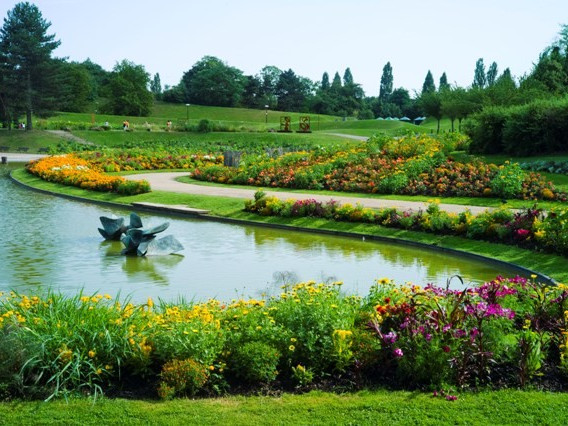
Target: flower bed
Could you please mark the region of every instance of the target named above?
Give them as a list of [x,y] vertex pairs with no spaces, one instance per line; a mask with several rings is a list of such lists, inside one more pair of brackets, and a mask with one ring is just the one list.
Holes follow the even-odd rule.
[[261,186],[393,194],[413,195],[493,197],[528,199],[567,200],[566,194],[555,190],[554,186],[535,173],[526,173],[516,163],[499,166],[475,160],[467,163],[455,162],[449,154],[457,144],[421,135],[390,139],[380,138],[365,145],[359,145],[347,151],[319,149],[285,154],[278,158],[272,158],[266,155],[245,155],[239,168],[230,168],[217,165],[197,168],[192,175],[195,179],[225,183]]
[[566,256],[568,255],[568,209],[551,209],[545,216],[540,209],[529,209],[515,214],[505,207],[492,211],[488,211],[474,217],[469,211],[458,214],[450,213],[440,210],[437,202],[432,202],[426,211],[400,211],[390,208],[376,210],[348,204],[341,205],[334,201],[324,203],[311,199],[282,201],[274,197],[267,197],[263,191],[257,191],[254,200],[245,201],[245,211],[267,216],[298,217],[310,216],[342,221],[371,223],[388,227],[461,236],[467,238],[499,242],[536,250],[544,250]]
[[410,284],[398,286],[386,279],[378,280],[365,298],[340,293],[340,283],[322,284],[310,282],[284,286],[281,294],[262,300],[234,300],[227,304],[214,300],[204,303],[154,304],[152,299],[139,305],[112,300],[108,295],[66,297],[50,293],[43,297],[9,294],[0,298],[0,374],[2,378],[0,392],[3,396],[48,397],[77,392],[100,393],[121,389],[144,388],[164,398],[182,395],[210,395],[253,388],[308,389],[324,383],[357,386],[384,384],[404,388],[452,386],[462,389],[482,385],[515,386],[544,382],[557,390],[566,385],[568,375],[567,286],[548,287],[523,278],[497,279],[478,287],[456,291],[428,285],[424,288]]
[[116,177],[105,175],[98,166],[92,164],[87,161],[72,154],[46,157],[39,160],[30,162],[26,167],[27,171],[45,180],[71,186],[74,186],[85,189],[106,192],[115,192],[128,195],[150,192],[150,186],[148,182],[144,180],[140,181],[129,181],[122,177]]
[[223,164],[223,157],[220,155],[197,153],[188,154],[186,153],[170,153],[163,150],[153,150],[149,149],[143,150],[138,149],[120,150],[115,149],[93,152],[84,152],[76,155],[85,160],[90,164],[106,172],[114,172],[138,170],[181,169],[193,169],[197,167],[202,167],[215,164]]

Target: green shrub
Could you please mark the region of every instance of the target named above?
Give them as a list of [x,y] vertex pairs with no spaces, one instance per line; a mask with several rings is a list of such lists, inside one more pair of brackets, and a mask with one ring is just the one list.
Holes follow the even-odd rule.
[[133,195],[150,192],[151,191],[150,184],[146,180],[136,181],[131,180],[127,180],[120,183],[116,190],[119,194],[128,195]]
[[162,368],[160,375],[160,381],[158,389],[159,396],[163,399],[170,399],[176,395],[187,395],[194,396],[205,384],[209,377],[209,371],[208,367],[191,359],[181,360],[175,359],[166,363]]
[[237,348],[231,355],[229,359],[228,366],[235,377],[249,384],[264,383],[269,383],[275,380],[278,374],[277,367],[281,356],[275,347],[263,342],[254,341],[248,342]]

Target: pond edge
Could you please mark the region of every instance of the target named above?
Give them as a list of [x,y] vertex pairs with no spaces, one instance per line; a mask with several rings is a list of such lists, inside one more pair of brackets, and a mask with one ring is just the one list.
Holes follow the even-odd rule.
[[13,182],[29,190],[75,201],[106,206],[115,208],[158,213],[164,215],[206,220],[215,222],[263,227],[308,233],[313,233],[369,240],[420,248],[424,248],[444,253],[449,253],[482,261],[498,266],[503,266],[517,270],[521,274],[529,276],[536,275],[539,281],[554,285],[558,282],[546,275],[517,264],[461,250],[399,238],[373,235],[355,232],[322,229],[306,228],[294,225],[276,224],[244,219],[239,219],[212,215],[178,211],[167,209],[167,205],[151,206],[146,205],[124,204],[87,198],[34,187],[19,180],[13,175],[14,169],[8,174]]

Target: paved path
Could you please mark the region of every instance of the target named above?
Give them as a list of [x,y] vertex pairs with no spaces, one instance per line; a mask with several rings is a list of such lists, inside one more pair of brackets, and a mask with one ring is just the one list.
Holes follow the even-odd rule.
[[[188,172],[166,172],[162,173],[150,173],[125,176],[129,179],[136,180],[147,180],[154,190],[192,194],[217,196],[246,199],[252,199],[256,190],[245,188],[235,188],[218,186],[200,185],[177,182],[175,179],[182,176],[187,176]],[[425,210],[429,204],[425,202],[420,202],[371,198],[363,198],[344,196],[334,196],[313,194],[308,192],[303,193],[283,192],[275,192],[267,190],[263,188],[267,195],[276,197],[280,199],[303,199],[310,198],[325,202],[333,199],[341,204],[350,203],[354,205],[358,203],[366,207],[375,208],[380,208],[393,207],[402,210],[416,210],[421,209]],[[440,208],[445,211],[450,212],[459,213],[467,209],[476,215],[488,209],[487,207],[468,206],[449,204],[440,204]]]
[[45,154],[30,154],[10,152],[6,153],[2,152],[0,152],[0,156],[3,157],[7,157],[7,161],[10,162],[26,162],[39,159],[40,158],[42,158],[46,156]]
[[365,141],[369,139],[369,137],[365,136],[352,135],[348,134],[334,133],[329,133],[325,132],[323,134],[341,137],[362,141]]

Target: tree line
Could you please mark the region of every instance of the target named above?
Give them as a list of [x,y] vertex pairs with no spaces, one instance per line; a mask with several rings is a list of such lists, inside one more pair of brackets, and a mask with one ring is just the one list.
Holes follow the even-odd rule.
[[205,56],[183,74],[178,84],[172,87],[162,87],[159,72],[151,76],[143,66],[126,60],[117,63],[110,72],[88,59],[81,63],[53,57],[52,53],[61,44],[54,34],[48,34],[50,25],[35,5],[24,2],[18,4],[8,13],[0,32],[0,118],[6,127],[25,115],[28,129],[32,128],[31,115],[48,116],[55,111],[84,112],[95,109],[99,112],[120,115],[149,116],[154,100],[169,102],[231,107],[241,107],[315,113],[368,119],[380,117],[406,117],[413,119],[425,115],[440,120],[443,116],[451,119],[452,129],[461,127],[464,119],[487,108],[523,105],[538,99],[568,95],[568,26],[562,26],[557,42],[545,49],[531,71],[519,79],[514,79],[508,67],[500,74],[497,63],[493,62],[486,68],[482,57],[476,62],[471,85],[463,88],[451,83],[445,72],[439,77],[438,86],[430,70],[426,74],[421,91],[412,94],[403,87],[394,88],[394,71],[389,61],[385,64],[378,80],[379,96],[366,96],[360,84],[356,83],[350,68],[346,68],[342,76],[336,71],[332,79],[327,71],[322,74],[321,80],[316,82],[295,73],[292,69],[282,70],[274,66],[266,66],[254,75],[246,75],[240,70],[213,56]]

